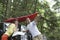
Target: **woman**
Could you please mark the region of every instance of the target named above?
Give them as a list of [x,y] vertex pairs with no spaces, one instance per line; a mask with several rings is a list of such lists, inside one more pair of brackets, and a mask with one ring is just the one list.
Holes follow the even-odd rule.
[[9,38],[11,36],[13,32],[17,31],[18,21],[16,19],[14,22],[9,24],[7,31],[3,34],[1,40],[8,40],[8,36]]

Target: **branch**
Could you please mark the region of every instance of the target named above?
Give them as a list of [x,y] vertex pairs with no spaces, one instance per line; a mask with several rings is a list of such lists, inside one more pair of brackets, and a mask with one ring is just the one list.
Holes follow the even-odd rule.
[[36,12],[37,0],[35,2],[35,3],[34,14]]
[[46,20],[48,22],[54,24],[52,25],[57,25],[55,23],[45,18],[40,15],[40,19]]

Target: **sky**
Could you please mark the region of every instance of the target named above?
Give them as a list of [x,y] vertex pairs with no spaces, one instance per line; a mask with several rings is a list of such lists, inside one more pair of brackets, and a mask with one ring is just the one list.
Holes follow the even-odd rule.
[[[50,8],[52,11],[56,11],[57,12],[59,10],[55,10],[51,7],[56,3],[54,0],[46,0],[49,4]],[[57,13],[56,16],[60,16],[60,13]],[[60,0],[59,0],[59,1],[60,1]]]
[[49,4],[51,11],[58,12],[58,10],[54,10],[52,7],[56,2],[57,1],[51,0],[46,0]]
[[[56,2],[54,0],[45,0],[46,1],[47,1],[49,6],[51,7],[49,8],[53,11],[52,7]],[[45,1],[43,0],[38,0],[40,1],[38,2]]]
[[[47,1],[49,6],[50,6],[51,11],[56,12],[59,10],[55,10],[51,7],[57,2],[53,0],[45,0],[46,1]],[[56,16],[60,16],[60,13],[57,13]],[[44,0],[39,0],[39,2],[44,1]],[[60,0],[59,0],[59,1],[60,1]]]

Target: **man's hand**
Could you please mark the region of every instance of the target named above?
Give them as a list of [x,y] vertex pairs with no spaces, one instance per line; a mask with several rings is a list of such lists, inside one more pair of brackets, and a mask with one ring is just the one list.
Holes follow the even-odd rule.
[[28,18],[26,19],[27,23],[30,23],[32,21]]
[[23,32],[28,32],[28,30],[24,30]]

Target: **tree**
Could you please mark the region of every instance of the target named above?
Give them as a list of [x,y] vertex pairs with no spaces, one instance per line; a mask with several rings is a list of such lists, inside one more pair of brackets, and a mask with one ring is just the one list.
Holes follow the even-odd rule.
[[[2,0],[0,0],[0,14],[1,16],[0,16],[0,19],[1,19],[0,22],[1,20],[5,20],[11,17],[15,17],[16,18],[16,17],[24,16],[33,13],[36,11],[39,13],[40,17],[38,19],[39,22],[38,22],[38,27],[40,31],[42,32],[42,34],[45,34],[48,40],[60,40],[60,32],[59,32],[60,31],[60,27],[59,26],[60,26],[59,24],[60,24],[60,23],[57,22],[60,22],[59,20],[60,20],[59,18],[60,18],[60,17],[59,17],[57,20],[56,13],[51,11],[48,5],[48,3],[46,1],[43,2],[41,1],[40,3],[39,0],[13,0],[13,1],[12,0],[4,0],[2,1]],[[2,19],[2,18],[4,18]],[[59,19],[59,20],[58,19]]]
[[[41,27],[41,32],[46,34],[48,39],[49,40],[59,40],[60,38],[59,39],[60,36],[56,35],[57,34],[59,34],[60,32],[57,30],[60,30],[56,28],[59,28],[59,25],[57,21],[58,21],[56,15],[56,13],[51,11],[49,7],[47,2],[45,0],[44,4],[39,3],[40,5],[40,7],[37,7],[40,13],[40,16],[41,14],[39,21],[40,19],[40,24],[39,24]],[[55,32],[56,34],[54,34]],[[58,32],[59,33],[57,33],[57,32]]]
[[53,0],[57,2],[53,5],[52,9],[53,7],[55,11],[56,9],[58,14],[59,12],[60,14],[60,0]]

